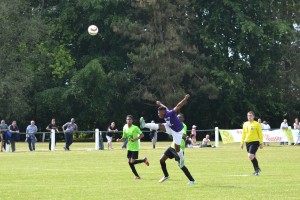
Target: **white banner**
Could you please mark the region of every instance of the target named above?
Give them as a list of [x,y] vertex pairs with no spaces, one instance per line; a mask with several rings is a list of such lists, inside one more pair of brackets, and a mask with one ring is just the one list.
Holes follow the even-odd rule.
[[[263,142],[290,142],[294,143],[297,141],[299,134],[299,130],[293,130],[289,129],[287,130],[277,129],[275,130],[270,131],[268,130],[263,130]],[[224,144],[229,143],[237,142],[241,142],[242,136],[242,129],[227,130],[221,129],[219,129],[222,140]]]

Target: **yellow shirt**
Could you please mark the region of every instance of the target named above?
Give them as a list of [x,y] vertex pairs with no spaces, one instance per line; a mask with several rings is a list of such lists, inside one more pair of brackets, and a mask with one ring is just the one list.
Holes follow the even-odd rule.
[[261,124],[256,121],[251,121],[253,122],[248,121],[243,124],[242,139],[241,144],[244,144],[244,142],[248,142],[259,141],[260,144],[264,143],[263,142],[263,138]]

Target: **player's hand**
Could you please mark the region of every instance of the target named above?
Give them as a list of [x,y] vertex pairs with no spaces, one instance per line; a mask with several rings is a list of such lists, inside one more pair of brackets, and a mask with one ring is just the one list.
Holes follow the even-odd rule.
[[263,149],[263,144],[260,144],[260,149]]
[[117,137],[116,142],[119,142],[119,138],[118,139]]
[[188,94],[187,94],[185,95],[185,99],[187,99],[191,96]]
[[243,149],[243,145],[241,145],[240,148]]
[[156,103],[159,107],[161,104],[161,102],[160,101],[156,101]]

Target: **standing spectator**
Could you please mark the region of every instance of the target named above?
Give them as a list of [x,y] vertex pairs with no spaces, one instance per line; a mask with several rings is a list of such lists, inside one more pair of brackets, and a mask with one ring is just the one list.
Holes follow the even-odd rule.
[[65,151],[69,151],[71,149],[69,148],[73,142],[73,133],[76,133],[78,131],[78,127],[76,123],[75,124],[75,120],[73,117],[70,122],[68,122],[62,126],[63,131],[65,136],[65,141],[66,143],[64,149]]
[[[52,122],[46,127],[46,130],[50,131],[53,130],[57,132],[58,134],[59,131],[56,125],[56,120],[54,118],[50,121]],[[51,134],[50,132],[49,143],[49,150],[51,150]],[[56,145],[56,138],[55,140],[55,147]]]
[[109,151],[109,148],[113,149],[112,144],[112,140],[113,134],[117,132],[118,130],[115,125],[115,122],[111,122],[111,125],[108,127],[106,136],[108,148]]
[[[288,127],[287,118],[286,120],[285,118],[281,124],[280,129],[286,129],[287,131]],[[281,140],[280,145],[284,145],[284,142],[282,141]]]
[[294,130],[295,129],[299,129],[300,128],[299,119],[297,118],[296,117],[293,125]]
[[0,140],[1,152],[3,152],[3,146],[5,149],[5,136],[6,132],[8,129],[8,125],[4,123],[6,122],[3,120],[1,120],[0,129]]
[[[263,133],[269,131],[271,128],[269,124],[265,121],[263,121],[262,125],[262,129]],[[264,146],[265,145],[269,146],[269,142],[264,142]]]
[[35,121],[32,120],[30,123],[31,124],[27,126],[26,131],[26,136],[30,152],[31,151],[35,151],[35,144],[36,140],[35,133],[37,133],[37,126],[35,125]]
[[141,179],[139,175],[136,170],[135,166],[136,164],[145,163],[149,167],[149,163],[147,157],[144,157],[144,159],[140,159],[138,160],[139,151],[140,147],[139,140],[143,138],[145,136],[137,125],[136,127],[133,123],[133,116],[131,115],[127,115],[126,118],[126,127],[124,127],[123,134],[121,139],[117,139],[117,142],[122,141],[126,138],[128,139],[128,143],[127,152],[128,163],[132,171],[135,176],[135,179]]
[[241,149],[243,149],[243,146],[246,141],[246,146],[248,154],[248,156],[252,163],[255,171],[254,171],[253,175],[257,176],[260,174],[261,170],[259,167],[257,158],[256,157],[256,153],[259,147],[262,149],[263,147],[263,141],[261,125],[258,122],[254,121],[254,119],[255,115],[253,111],[248,111],[247,116],[248,121],[243,124],[242,136],[241,145]]
[[5,136],[6,132],[8,129],[8,127],[4,120],[1,120],[0,129],[0,140],[1,152],[3,151],[3,147],[5,150]]
[[[157,139],[157,132],[159,131],[152,129],[150,129],[150,137],[152,142],[153,148],[154,150],[156,145]],[[155,123],[153,119],[151,122],[151,123]]]
[[11,143],[12,152],[15,152],[16,151],[15,142],[17,139],[17,134],[19,134],[19,129],[17,125],[17,122],[16,121],[12,121],[12,124],[8,127],[9,131],[11,134],[10,145]]
[[198,126],[194,125],[192,127],[190,138],[191,136],[191,142],[194,147],[196,144],[196,127]]
[[[122,149],[126,149],[127,147],[128,139],[126,138],[125,137],[122,145]],[[128,126],[126,123],[123,127],[123,131],[128,128]]]

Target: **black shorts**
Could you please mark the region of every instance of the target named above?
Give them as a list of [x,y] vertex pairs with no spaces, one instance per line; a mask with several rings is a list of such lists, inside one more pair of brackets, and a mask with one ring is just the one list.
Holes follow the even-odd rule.
[[168,157],[170,159],[172,159],[178,156],[178,155],[175,149],[171,147],[169,147],[164,153],[164,155]]
[[132,151],[128,150],[127,154],[127,158],[138,159],[138,157],[139,151]]
[[256,141],[252,142],[246,142],[247,152],[251,154],[256,154],[257,151],[260,145],[259,141]]

